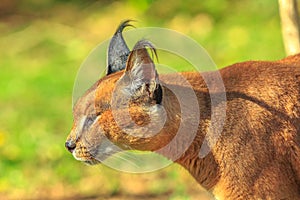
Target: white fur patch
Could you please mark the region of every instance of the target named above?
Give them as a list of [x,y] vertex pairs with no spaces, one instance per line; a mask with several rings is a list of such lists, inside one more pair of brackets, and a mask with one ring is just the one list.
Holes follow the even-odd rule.
[[83,115],[85,116],[82,116],[82,118],[80,120],[76,130],[76,138],[78,138],[80,133],[82,132],[85,121],[87,117],[88,116]]
[[76,156],[76,148],[72,153],[73,156],[76,160],[81,161],[85,161],[83,159]]

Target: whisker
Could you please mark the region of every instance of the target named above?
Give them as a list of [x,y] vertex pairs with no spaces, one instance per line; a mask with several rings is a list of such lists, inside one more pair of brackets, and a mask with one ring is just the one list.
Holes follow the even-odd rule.
[[139,159],[131,152],[125,151],[126,152],[121,152],[122,155],[130,159],[138,162],[139,161],[141,160]]
[[[125,156],[115,154],[111,157],[113,157],[120,160],[125,161],[128,163],[130,163],[128,164],[137,168],[141,168],[141,164],[138,164],[134,162],[129,159],[124,157]],[[134,160],[137,161],[139,160],[135,158]],[[134,157],[131,156],[130,158],[132,159]]]
[[125,156],[129,158],[130,159],[138,161],[138,160],[135,155],[131,155],[133,154],[127,151],[112,151],[111,154],[112,156],[116,156],[118,152],[120,154],[122,154],[117,156]]

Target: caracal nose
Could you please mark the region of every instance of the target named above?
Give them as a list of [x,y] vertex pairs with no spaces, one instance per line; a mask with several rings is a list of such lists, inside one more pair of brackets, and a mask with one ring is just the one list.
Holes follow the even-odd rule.
[[76,147],[76,146],[75,142],[71,141],[72,140],[67,140],[65,144],[65,146],[69,152],[73,153],[73,152]]

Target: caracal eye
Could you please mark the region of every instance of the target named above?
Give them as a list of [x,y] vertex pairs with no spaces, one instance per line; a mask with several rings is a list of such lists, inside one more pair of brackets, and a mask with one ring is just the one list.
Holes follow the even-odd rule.
[[94,122],[97,117],[96,115],[91,115],[93,116],[87,116],[85,120],[83,128],[84,127],[86,127],[86,128],[91,126]]

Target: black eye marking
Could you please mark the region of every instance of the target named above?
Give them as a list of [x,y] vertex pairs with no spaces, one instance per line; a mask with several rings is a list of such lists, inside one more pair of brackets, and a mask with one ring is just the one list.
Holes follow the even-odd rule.
[[86,128],[90,127],[94,122],[97,117],[96,115],[91,115],[93,116],[87,116],[85,120],[84,125],[83,127]]

